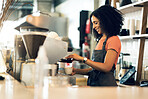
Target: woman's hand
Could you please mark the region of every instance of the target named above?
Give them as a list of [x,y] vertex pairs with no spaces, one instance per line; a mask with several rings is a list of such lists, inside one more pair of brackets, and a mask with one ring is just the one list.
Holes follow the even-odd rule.
[[84,58],[76,54],[72,54],[66,57],[67,58],[73,58],[75,60],[79,61],[83,61]]
[[76,68],[73,68],[72,73],[71,75],[75,75],[76,73]]

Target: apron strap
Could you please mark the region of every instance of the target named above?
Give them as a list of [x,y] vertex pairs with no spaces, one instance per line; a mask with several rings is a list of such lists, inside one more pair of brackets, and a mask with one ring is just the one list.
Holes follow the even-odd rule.
[[106,37],[105,41],[103,43],[102,50],[105,50],[105,48],[108,37]]

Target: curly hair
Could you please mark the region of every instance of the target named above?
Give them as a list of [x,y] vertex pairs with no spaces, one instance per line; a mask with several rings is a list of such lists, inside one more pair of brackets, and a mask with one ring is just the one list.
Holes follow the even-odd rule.
[[[90,20],[93,15],[94,17],[95,15],[96,19],[97,17],[100,23],[100,27],[103,32],[104,33],[108,36],[107,37],[115,36],[119,34],[120,32],[121,26],[122,28],[124,18],[123,17],[121,12],[115,8],[109,5],[104,5],[95,10],[91,13],[90,18]],[[96,38],[100,37],[100,33],[99,35],[95,30],[94,28],[93,31],[95,38]]]

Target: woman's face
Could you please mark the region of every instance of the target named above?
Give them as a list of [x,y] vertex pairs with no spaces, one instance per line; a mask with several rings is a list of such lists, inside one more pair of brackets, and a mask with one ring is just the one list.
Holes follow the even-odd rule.
[[93,29],[94,29],[99,33],[97,34],[102,34],[99,21],[98,18],[97,19],[94,15],[93,17],[92,15],[91,20],[93,24]]

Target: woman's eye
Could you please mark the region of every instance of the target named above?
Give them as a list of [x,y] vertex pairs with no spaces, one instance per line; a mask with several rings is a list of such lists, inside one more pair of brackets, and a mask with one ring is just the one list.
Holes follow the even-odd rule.
[[94,22],[94,24],[98,24],[98,22]]

